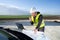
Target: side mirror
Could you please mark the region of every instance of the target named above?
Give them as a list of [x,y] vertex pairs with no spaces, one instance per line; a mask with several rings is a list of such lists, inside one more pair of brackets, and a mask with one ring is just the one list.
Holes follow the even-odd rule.
[[18,23],[16,23],[16,24],[19,30],[20,29],[21,30],[25,29],[22,24]]

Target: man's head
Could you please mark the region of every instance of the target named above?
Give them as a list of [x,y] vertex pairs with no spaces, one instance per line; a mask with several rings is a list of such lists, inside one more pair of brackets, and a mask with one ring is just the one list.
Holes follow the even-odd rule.
[[31,14],[32,16],[36,16],[37,14],[37,12],[32,12]]
[[37,15],[37,11],[36,8],[31,8],[30,12],[32,16],[36,16]]

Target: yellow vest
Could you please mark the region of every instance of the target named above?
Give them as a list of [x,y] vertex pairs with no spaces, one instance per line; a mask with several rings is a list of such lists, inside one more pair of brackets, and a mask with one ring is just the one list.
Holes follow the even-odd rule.
[[[35,20],[34,22],[34,17],[32,16],[31,15],[32,21],[36,27],[38,24],[38,19],[40,15],[41,14],[38,14],[35,19]],[[44,20],[42,20],[42,22],[40,26],[40,27],[44,27],[45,25]]]

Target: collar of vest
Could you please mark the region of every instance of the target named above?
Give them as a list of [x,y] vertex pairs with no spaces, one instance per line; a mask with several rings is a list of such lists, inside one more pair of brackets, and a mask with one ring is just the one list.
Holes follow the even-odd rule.
[[39,18],[40,14],[37,14],[36,19]]

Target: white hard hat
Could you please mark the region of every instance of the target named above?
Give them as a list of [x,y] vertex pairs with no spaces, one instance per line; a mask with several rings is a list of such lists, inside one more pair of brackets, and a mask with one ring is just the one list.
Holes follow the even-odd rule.
[[37,12],[36,8],[34,7],[30,9],[30,13]]

